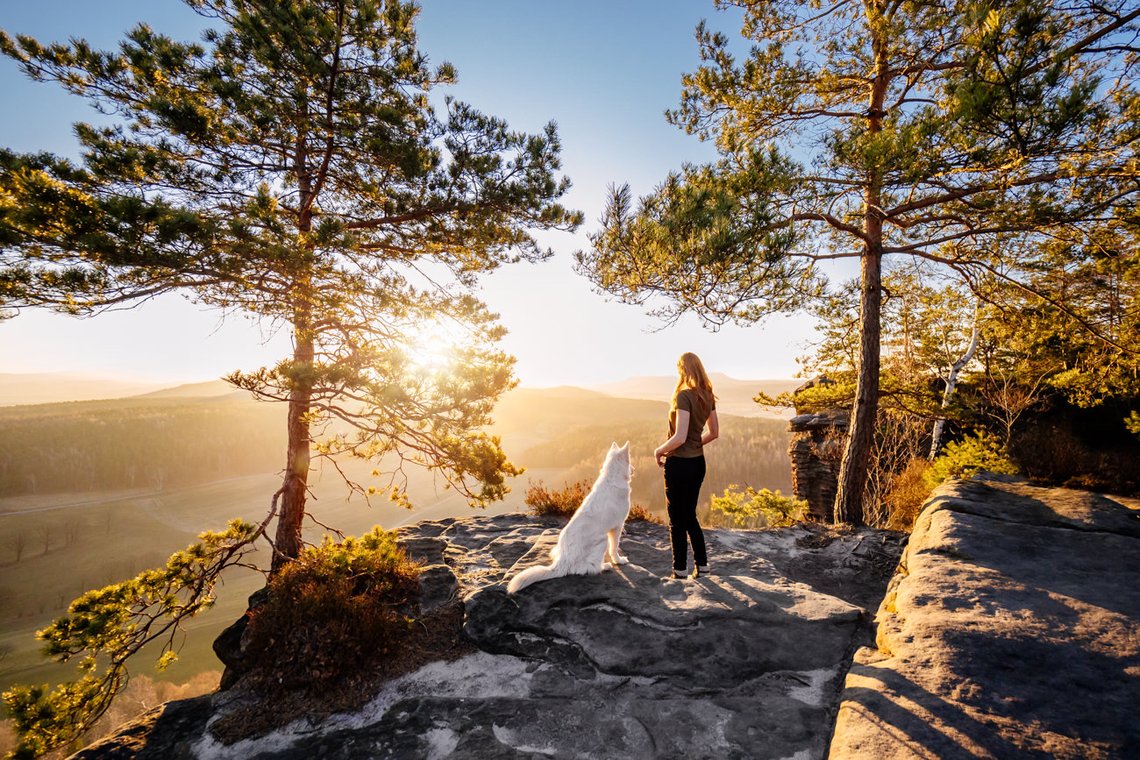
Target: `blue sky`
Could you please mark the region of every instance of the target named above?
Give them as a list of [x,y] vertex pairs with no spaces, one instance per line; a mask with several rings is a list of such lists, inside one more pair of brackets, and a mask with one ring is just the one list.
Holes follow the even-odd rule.
[[[588,282],[572,271],[572,253],[589,245],[586,234],[596,228],[608,184],[627,182],[641,195],[684,162],[711,160],[712,149],[665,122],[662,112],[679,101],[681,74],[698,66],[694,29],[700,19],[735,35],[736,18],[715,11],[710,0],[619,0],[560,3],[525,0],[426,0],[418,27],[421,47],[434,62],[449,61],[459,69],[459,83],[445,91],[507,121],[512,128],[535,132],[552,118],[559,125],[565,171],[575,184],[565,203],[584,212],[587,221],[577,234],[553,233],[541,239],[557,253],[549,262],[509,266],[483,280],[480,296],[497,312],[510,332],[503,346],[518,357],[517,373],[525,385],[598,384],[631,376],[672,374],[677,355],[687,350],[700,354],[709,369],[741,378],[791,377],[812,331],[806,317],[774,318],[762,324],[710,332],[692,318],[665,329],[638,307],[619,304],[593,292]],[[30,309],[0,324],[1,372],[80,371],[174,381],[202,380],[275,362],[289,351],[288,336],[237,314],[223,315],[169,295],[132,310],[81,320]],[[100,47],[113,47],[126,29],[141,21],[178,38],[197,38],[204,21],[178,0],[41,0],[0,4],[0,29],[32,35],[46,43],[80,36]],[[97,118],[86,104],[51,85],[27,81],[13,63],[0,59],[0,82],[7,107],[0,114],[0,145],[21,151],[46,150],[74,156],[71,122]]]

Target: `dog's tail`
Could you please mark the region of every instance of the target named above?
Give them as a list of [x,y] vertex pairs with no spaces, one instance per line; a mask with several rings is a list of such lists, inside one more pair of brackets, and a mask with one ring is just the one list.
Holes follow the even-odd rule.
[[512,578],[508,584],[507,593],[512,594],[534,583],[554,578],[561,577],[566,574],[564,570],[557,561],[550,565],[533,566],[523,570]]

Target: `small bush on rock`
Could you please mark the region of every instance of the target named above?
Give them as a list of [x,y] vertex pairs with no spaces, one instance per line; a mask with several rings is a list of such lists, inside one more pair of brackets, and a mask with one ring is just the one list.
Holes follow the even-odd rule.
[[548,489],[542,481],[536,481],[529,486],[523,502],[530,508],[530,513],[536,516],[556,516],[568,518],[573,515],[590,491],[591,485],[588,481],[581,481],[564,485],[561,489]]
[[1018,469],[1007,455],[1001,443],[995,436],[982,432],[948,444],[941,455],[936,458],[924,476],[929,487],[933,488],[950,478],[966,477],[980,470],[1006,474],[1018,474]]
[[[568,519],[575,513],[591,490],[593,484],[584,480],[564,485],[561,489],[548,489],[542,481],[533,482],[528,489],[524,501],[533,516],[556,516]],[[663,520],[643,505],[632,504],[628,517],[628,521],[642,521],[657,524],[664,524]]]
[[719,496],[712,496],[708,521],[711,527],[725,527],[739,529],[751,529],[787,526],[803,518],[808,510],[807,502],[796,498],[783,496],[779,490],[773,491],[766,489],[756,490],[749,486],[742,491],[738,485],[732,484]]
[[318,691],[339,680],[361,672],[388,659],[398,658],[401,650],[413,633],[413,618],[419,591],[418,568],[397,545],[395,534],[376,528],[363,536],[336,543],[327,538],[321,546],[307,549],[299,559],[284,568],[269,581],[267,602],[251,614],[248,631],[251,684],[265,692],[299,689]]
[[927,480],[926,475],[931,466],[930,460],[922,458],[915,458],[908,463],[903,470],[894,475],[890,481],[887,493],[884,497],[884,503],[888,511],[887,527],[894,530],[910,531],[919,512],[929,496],[932,489]]
[[665,521],[659,516],[641,504],[632,504],[627,521],[640,521],[660,525],[665,524]]

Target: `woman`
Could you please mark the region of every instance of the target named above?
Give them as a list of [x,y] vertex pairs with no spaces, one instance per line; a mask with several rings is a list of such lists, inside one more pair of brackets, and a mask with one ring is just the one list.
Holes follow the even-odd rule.
[[707,556],[703,533],[697,519],[696,511],[700,488],[706,471],[703,447],[718,437],[719,427],[712,384],[700,360],[694,353],[685,352],[678,361],[679,378],[672,400],[669,417],[669,439],[654,451],[657,465],[664,468],[665,488],[672,542],[673,568],[670,578],[682,578],[686,570],[688,542],[693,543],[694,567],[689,577],[696,578],[702,573],[707,573]]

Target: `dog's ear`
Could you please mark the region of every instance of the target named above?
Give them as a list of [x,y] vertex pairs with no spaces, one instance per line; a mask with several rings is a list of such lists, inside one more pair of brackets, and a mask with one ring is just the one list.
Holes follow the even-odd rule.
[[616,441],[611,443],[610,451],[617,450],[618,448]]
[[630,446],[630,442],[628,439],[623,446],[620,448],[627,450],[628,450]]

